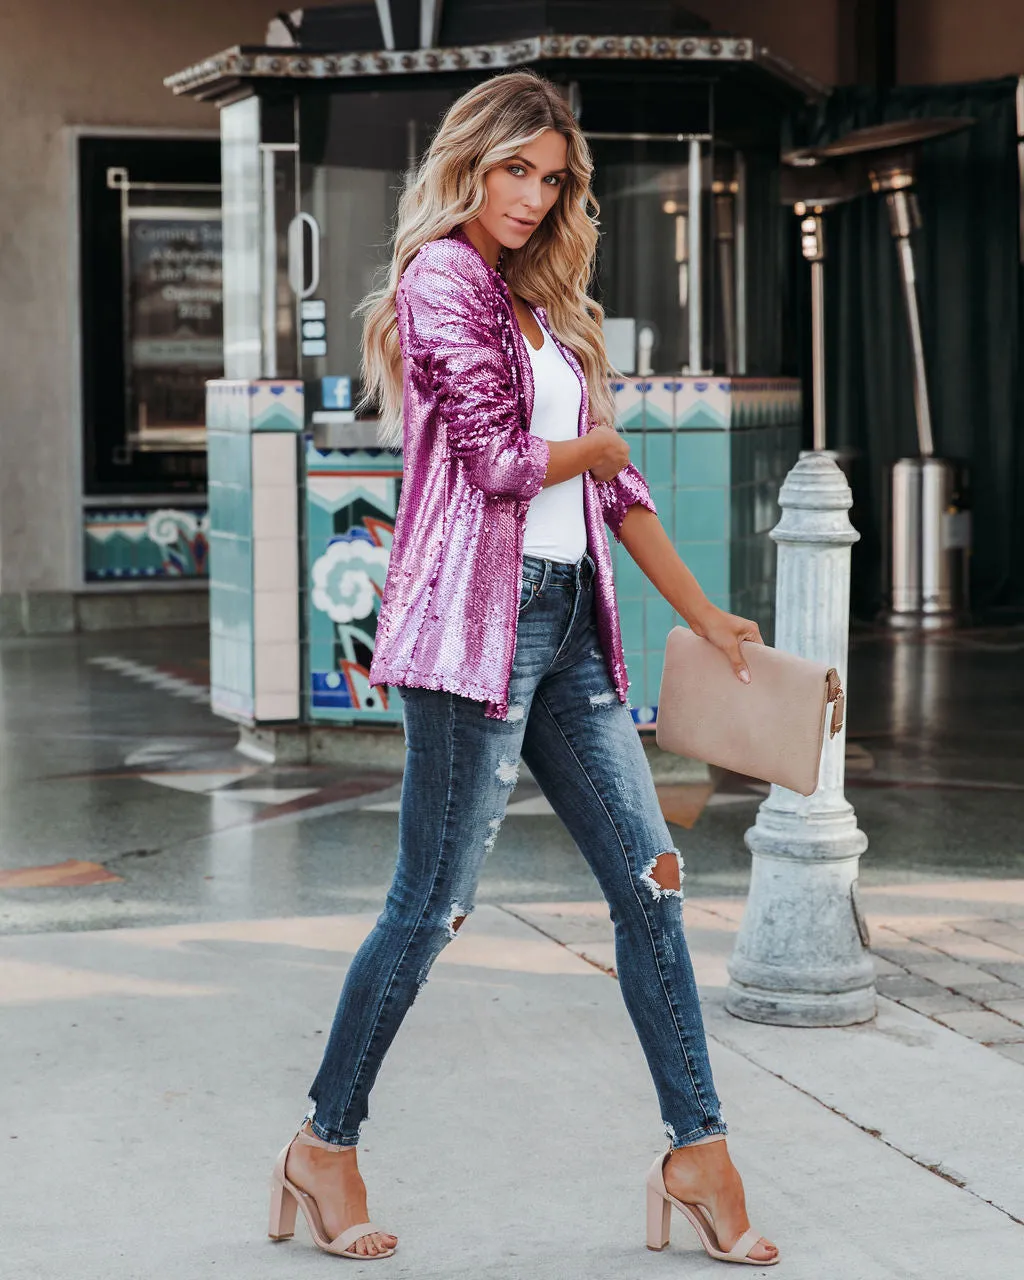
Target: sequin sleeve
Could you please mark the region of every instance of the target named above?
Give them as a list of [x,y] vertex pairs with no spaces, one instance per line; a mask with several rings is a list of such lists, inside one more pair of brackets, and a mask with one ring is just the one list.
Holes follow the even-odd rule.
[[639,503],[656,515],[657,511],[643,476],[633,464],[629,464],[610,481],[597,481],[596,485],[605,521],[611,530],[616,540],[621,541],[621,525],[630,506]]
[[400,329],[406,333],[406,357],[415,360],[430,377],[450,452],[462,460],[468,481],[487,495],[529,500],[542,489],[549,456],[547,441],[523,428],[520,398],[513,377],[504,333],[485,263],[471,250],[447,240],[427,243],[403,274],[396,297]]

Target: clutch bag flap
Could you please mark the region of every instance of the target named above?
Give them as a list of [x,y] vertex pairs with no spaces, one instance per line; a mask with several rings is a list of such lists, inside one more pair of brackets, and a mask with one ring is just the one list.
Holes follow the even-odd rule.
[[665,750],[785,787],[803,795],[811,795],[817,787],[828,702],[836,702],[831,733],[841,728],[842,694],[835,668],[752,642],[742,642],[742,653],[751,675],[750,684],[740,681],[725,653],[687,628],[675,626],[667,638],[656,725],[656,742]]

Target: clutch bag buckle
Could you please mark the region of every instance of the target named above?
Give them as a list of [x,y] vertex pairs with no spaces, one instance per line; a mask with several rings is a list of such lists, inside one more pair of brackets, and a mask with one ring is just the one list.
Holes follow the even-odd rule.
[[834,738],[842,729],[844,724],[845,696],[838,672],[835,668],[830,668],[826,674],[827,686],[827,703],[832,703],[832,712],[830,728],[830,739]]

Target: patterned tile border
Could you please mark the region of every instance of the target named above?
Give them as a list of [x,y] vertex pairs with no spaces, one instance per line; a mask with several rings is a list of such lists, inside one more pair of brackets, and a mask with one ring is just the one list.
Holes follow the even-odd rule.
[[83,515],[86,581],[104,581],[168,579],[206,579],[208,575],[208,515],[205,506],[193,507],[145,509],[112,504],[108,507],[87,509]]

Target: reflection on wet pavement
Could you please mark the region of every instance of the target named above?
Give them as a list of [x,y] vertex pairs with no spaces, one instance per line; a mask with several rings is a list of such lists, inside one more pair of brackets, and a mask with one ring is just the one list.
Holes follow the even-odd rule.
[[[0,931],[15,932],[290,915],[321,915],[378,910],[393,867],[401,777],[397,772],[329,766],[264,766],[236,753],[234,727],[210,714],[203,701],[207,670],[205,631],[186,629],[10,641],[0,643]],[[1024,733],[1017,710],[1024,694],[1024,627],[932,635],[925,638],[866,629],[853,635],[849,679],[848,792],[871,845],[861,864],[864,888],[952,877],[1014,877],[1024,870]],[[667,820],[680,827],[690,899],[744,893],[750,864],[742,839],[767,788],[757,782],[714,771],[708,782],[662,784],[658,791]],[[524,779],[513,794],[503,830],[483,873],[480,902],[586,902],[595,896],[591,874],[535,785]]]

